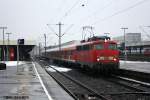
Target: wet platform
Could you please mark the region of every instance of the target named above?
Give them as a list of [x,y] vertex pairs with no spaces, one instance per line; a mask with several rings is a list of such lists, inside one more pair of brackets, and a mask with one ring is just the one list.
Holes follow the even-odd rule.
[[31,62],[27,62],[23,61],[25,62],[19,62],[17,67],[17,62],[6,62],[7,66],[6,70],[0,70],[0,100],[73,100],[73,98],[68,94],[52,79],[39,64]]
[[120,61],[120,69],[124,69],[134,71],[148,73],[150,73],[150,62],[134,61]]

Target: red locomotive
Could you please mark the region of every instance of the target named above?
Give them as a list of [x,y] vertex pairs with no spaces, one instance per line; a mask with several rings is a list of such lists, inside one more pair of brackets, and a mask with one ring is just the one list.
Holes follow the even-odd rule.
[[74,43],[73,41],[69,43],[69,42],[63,45],[62,46],[60,51],[58,48],[59,47],[48,50],[47,51],[47,56],[51,59],[56,62],[62,63],[68,65],[75,64],[83,68],[88,68],[105,72],[106,71],[110,71],[117,70],[119,67],[119,51],[117,50],[117,46],[116,42],[112,41],[111,41],[109,37],[103,36],[105,37],[95,37],[89,38],[86,42],[85,40],[80,42],[81,43]]

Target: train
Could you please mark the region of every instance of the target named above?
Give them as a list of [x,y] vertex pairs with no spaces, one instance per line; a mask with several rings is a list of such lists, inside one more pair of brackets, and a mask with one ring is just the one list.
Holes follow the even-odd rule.
[[[79,42],[75,41],[72,41],[65,43],[61,45],[61,50],[58,45],[53,48],[47,49],[46,52],[46,57],[48,57],[52,62],[67,65],[65,66],[70,66],[75,65],[78,67],[85,69],[91,69],[97,71],[106,72],[110,72],[117,71],[119,68],[119,52],[117,48],[117,43],[114,41],[110,40],[110,37],[104,36],[96,36],[92,37],[87,39],[88,40],[83,40]],[[44,51],[43,52],[44,54]]]

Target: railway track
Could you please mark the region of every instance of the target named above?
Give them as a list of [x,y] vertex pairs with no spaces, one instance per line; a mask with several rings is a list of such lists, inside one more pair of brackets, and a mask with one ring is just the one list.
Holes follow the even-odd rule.
[[124,77],[114,75],[110,76],[114,79],[112,80],[119,84],[124,85],[128,87],[136,90],[140,92],[150,92],[150,83],[143,82],[136,80]]
[[139,72],[131,70],[123,69],[119,69],[118,73],[115,74],[118,76],[120,76],[129,78],[137,80],[144,82],[150,83],[150,74],[149,73]]
[[[96,91],[92,89],[86,85],[75,79],[67,75],[62,73],[56,69],[50,66],[48,67],[52,68],[49,70],[53,71],[51,70],[58,72],[56,73],[52,73],[48,70],[46,70],[49,75],[55,79],[55,81],[57,81],[69,94],[73,97],[74,97],[75,100],[110,100],[110,99],[101,94],[100,94]],[[76,88],[80,88],[81,93],[76,93],[69,90],[76,89],[78,89]],[[78,91],[76,90],[75,90],[76,92]]]
[[[65,74],[61,72],[55,70],[56,69],[51,68],[53,69],[51,71],[47,70],[47,71],[62,87],[66,90],[70,92],[70,95],[75,96],[73,97],[77,99],[76,100],[89,100],[87,99],[94,100],[114,100],[149,100],[150,98],[149,87],[147,87],[144,85],[140,85],[134,82],[134,83],[130,81],[130,82],[128,81],[115,76],[107,78],[105,77],[106,78],[99,77],[101,78],[96,78],[96,80],[92,79],[89,79],[86,74],[86,78],[72,77],[72,75],[70,75],[65,73]],[[103,89],[99,88],[98,84],[104,84]],[[117,85],[116,92],[113,87],[112,89],[113,85],[115,88],[114,84]],[[76,83],[80,86],[76,86],[74,85],[69,83]],[[62,76],[65,77],[71,81],[66,81],[66,79],[62,78]],[[59,75],[55,73],[53,73],[54,70],[58,73],[59,73]],[[120,87],[123,87],[127,89],[121,89],[119,90]],[[106,83],[108,82],[112,83],[110,84]],[[90,81],[87,82],[88,78]],[[84,87],[83,91],[81,88],[81,87],[83,88]],[[84,76],[80,75],[78,75],[82,77]],[[93,91],[91,94],[91,90]],[[45,65],[46,64],[42,65],[45,66]],[[77,76],[75,75],[73,75],[73,76]],[[62,82],[65,81],[67,82]],[[105,81],[104,83],[102,82]],[[79,92],[80,90],[80,94]],[[82,85],[79,85],[80,84]],[[81,95],[82,94],[84,95]],[[84,99],[83,98],[84,96]]]

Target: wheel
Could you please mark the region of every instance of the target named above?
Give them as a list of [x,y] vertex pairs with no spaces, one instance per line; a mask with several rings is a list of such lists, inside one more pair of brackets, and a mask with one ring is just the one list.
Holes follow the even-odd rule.
[[4,63],[0,63],[0,70],[6,70],[6,64]]

